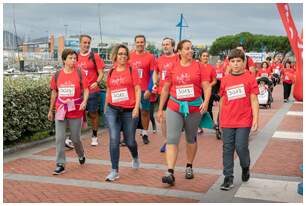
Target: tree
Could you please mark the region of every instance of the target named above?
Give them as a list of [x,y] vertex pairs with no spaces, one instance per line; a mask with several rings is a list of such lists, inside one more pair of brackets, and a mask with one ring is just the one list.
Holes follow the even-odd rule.
[[234,35],[229,35],[217,38],[213,43],[209,50],[210,54],[215,55],[219,55],[223,56],[228,54],[230,50],[238,46],[242,43],[245,48],[249,51],[260,52],[277,52],[286,53],[291,50],[289,41],[287,37],[283,36],[270,36],[264,35],[252,34],[248,32],[244,32]]

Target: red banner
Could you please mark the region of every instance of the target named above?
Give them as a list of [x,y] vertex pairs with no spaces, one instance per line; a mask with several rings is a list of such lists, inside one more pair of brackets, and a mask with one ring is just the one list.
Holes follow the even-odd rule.
[[303,100],[303,60],[302,56],[303,46],[303,38],[301,34],[301,37],[299,36],[292,17],[289,6],[287,3],[277,3],[277,7],[283,23],[293,52],[295,54],[296,60],[296,81],[294,87],[293,95],[296,100],[301,101]]

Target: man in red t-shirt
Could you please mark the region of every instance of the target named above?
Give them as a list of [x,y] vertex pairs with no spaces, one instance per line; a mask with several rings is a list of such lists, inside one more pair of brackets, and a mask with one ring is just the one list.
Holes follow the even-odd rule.
[[255,78],[250,73],[245,71],[244,67],[245,55],[240,49],[233,49],[229,55],[229,60],[231,69],[231,73],[223,78],[221,82],[220,93],[221,98],[220,101],[220,126],[223,131],[223,173],[225,177],[224,182],[219,189],[228,190],[234,186],[233,183],[234,153],[236,149],[242,169],[242,181],[247,182],[250,176],[249,168],[250,164],[250,155],[248,147],[249,141],[249,134],[251,130],[255,132],[258,128],[258,124],[259,106],[257,96],[259,92],[258,86]]
[[142,93],[141,98],[141,121],[143,129],[142,132],[142,136],[144,144],[148,144],[149,142],[148,134],[148,130],[150,118],[150,103],[149,96],[150,98],[150,93],[148,88],[151,77],[153,73],[155,64],[155,60],[153,55],[147,51],[145,51],[146,40],[144,35],[138,35],[134,37],[135,45],[135,50],[130,53],[130,58],[129,62],[132,67],[132,69],[137,71],[141,82],[141,89]]
[[[166,79],[165,78],[168,70],[179,60],[178,56],[174,53],[175,43],[174,39],[167,37],[165,37],[162,42],[163,55],[159,57],[157,61],[157,65],[155,68],[153,75],[153,81],[154,85],[153,88],[153,92],[157,92],[160,96],[161,95],[162,89]],[[165,152],[166,148],[166,114],[167,102],[166,102],[163,108],[163,112],[161,121],[162,137],[165,140],[163,145],[160,149],[161,152]]]
[[89,85],[89,91],[90,93],[86,109],[89,113],[91,123],[93,132],[91,146],[98,146],[98,141],[97,134],[99,126],[98,101],[100,94],[100,90],[99,85],[102,80],[104,75],[103,70],[105,66],[104,62],[97,53],[94,53],[90,50],[91,38],[89,35],[80,35],[80,50],[78,54],[78,59],[76,67],[82,69],[86,75]]

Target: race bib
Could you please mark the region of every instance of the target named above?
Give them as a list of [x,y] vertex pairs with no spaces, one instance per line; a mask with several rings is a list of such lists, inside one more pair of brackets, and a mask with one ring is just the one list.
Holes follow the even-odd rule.
[[166,70],[162,70],[162,80],[165,80],[166,74]]
[[84,70],[86,69],[83,70],[86,76],[88,76],[88,70]]
[[60,97],[74,97],[75,93],[75,87],[73,86],[64,86],[66,87],[62,87],[58,88],[59,96]]
[[217,73],[216,78],[222,78],[223,76],[223,74],[221,73]]
[[122,89],[114,90],[111,92],[112,102],[115,103],[129,100],[127,88]]
[[246,97],[244,85],[242,84],[238,85],[237,85],[226,88],[227,96],[229,101],[242,98]]
[[268,74],[267,73],[263,73],[262,72],[261,77],[268,77]]
[[176,86],[176,93],[177,99],[190,98],[194,97],[194,89],[193,84],[188,84],[190,85],[184,85]]
[[280,74],[280,70],[279,69],[275,69],[274,72],[274,73],[279,74]]
[[288,76],[286,74],[285,79],[286,80],[290,80]]
[[143,76],[143,69],[138,68],[137,70],[138,72],[139,78],[142,78]]

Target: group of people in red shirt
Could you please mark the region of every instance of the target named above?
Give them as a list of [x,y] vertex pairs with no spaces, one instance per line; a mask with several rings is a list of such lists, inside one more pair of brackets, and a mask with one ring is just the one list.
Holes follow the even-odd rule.
[[[187,159],[185,173],[185,179],[193,179],[194,175],[192,167],[198,146],[197,141],[198,129],[204,120],[203,116],[208,113],[212,116],[213,96],[219,96],[219,124],[223,134],[223,167],[224,181],[220,188],[227,191],[233,187],[234,150],[236,150],[239,157],[242,170],[242,181],[248,181],[250,176],[250,157],[248,145],[250,131],[256,131],[258,127],[259,104],[257,99],[258,87],[255,77],[256,72],[251,59],[245,55],[243,48],[236,48],[231,51],[223,65],[219,60],[215,68],[208,64],[209,55],[207,51],[201,51],[199,61],[193,58],[194,54],[191,40],[183,40],[178,43],[175,50],[175,41],[171,38],[167,37],[162,40],[163,54],[157,59],[145,49],[146,39],[144,35],[138,35],[134,38],[135,48],[132,52],[123,44],[118,45],[113,49],[111,57],[113,64],[107,75],[107,84],[106,98],[104,111],[109,133],[109,149],[112,167],[110,173],[106,176],[105,181],[113,181],[119,178],[120,140],[122,130],[126,144],[132,156],[132,168],[136,169],[140,167],[140,161],[137,144],[135,137],[137,126],[140,120],[143,128],[141,132],[144,145],[149,143],[148,129],[150,118],[150,96],[157,95],[158,99],[158,110],[156,116],[158,121],[161,125],[161,136],[164,141],[161,150],[166,152],[167,172],[161,179],[164,184],[175,185],[174,173],[182,130],[185,134]],[[85,164],[85,154],[80,138],[81,126],[86,120],[85,109],[89,112],[93,130],[92,141],[93,146],[97,145],[98,115],[98,84],[103,78],[104,61],[97,54],[93,54],[90,50],[91,37],[87,35],[80,35],[80,52],[78,53],[70,49],[65,49],[62,54],[63,68],[52,77],[51,84],[52,92],[48,117],[50,121],[54,119],[53,111],[55,107],[56,137],[56,168],[53,174],[60,174],[65,172],[65,156],[64,151],[66,124],[68,124],[71,132],[71,139],[81,164]],[[265,68],[260,70],[261,74],[265,73]],[[283,71],[283,76],[289,75]]]

